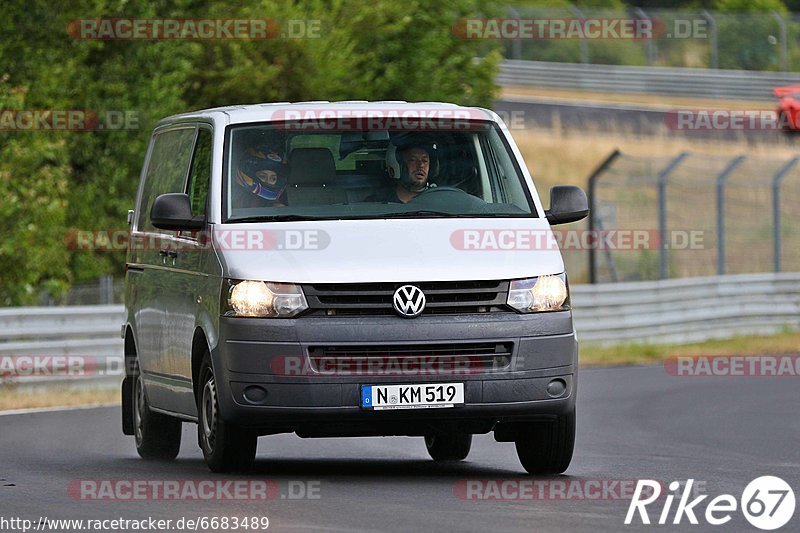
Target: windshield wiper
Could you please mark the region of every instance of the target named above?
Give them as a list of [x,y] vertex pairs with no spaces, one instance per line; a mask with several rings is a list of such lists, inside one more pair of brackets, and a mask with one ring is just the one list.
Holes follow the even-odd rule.
[[408,211],[375,215],[376,217],[385,218],[408,218],[421,216],[424,217],[438,217],[469,218],[474,217],[474,214],[461,214],[432,210],[417,210],[413,211]]
[[292,214],[286,214],[284,215],[264,215],[236,218],[228,219],[227,223],[242,222],[259,222],[282,221],[292,221],[315,220],[327,220],[334,219],[331,217],[320,217]]

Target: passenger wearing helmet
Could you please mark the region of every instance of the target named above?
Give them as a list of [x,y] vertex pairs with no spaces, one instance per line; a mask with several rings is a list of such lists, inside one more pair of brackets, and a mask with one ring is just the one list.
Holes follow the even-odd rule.
[[390,189],[380,194],[370,196],[366,201],[398,203],[407,203],[430,186],[428,179],[431,163],[430,149],[426,146],[421,144],[412,144],[399,149],[394,144],[390,144],[386,156],[388,170],[390,178],[396,179],[396,184]]
[[288,169],[286,160],[282,152],[263,146],[255,146],[246,150],[239,159],[234,175],[232,197],[234,208],[248,208],[282,206],[286,205],[286,190]]

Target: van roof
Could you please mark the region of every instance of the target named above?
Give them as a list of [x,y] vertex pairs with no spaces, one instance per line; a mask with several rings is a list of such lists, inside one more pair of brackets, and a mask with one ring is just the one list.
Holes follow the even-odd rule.
[[210,120],[221,125],[266,121],[277,119],[276,114],[284,120],[288,117],[282,114],[288,111],[314,112],[339,112],[368,111],[388,113],[398,113],[420,111],[429,111],[458,113],[457,117],[470,119],[500,121],[499,117],[492,111],[477,107],[466,107],[444,102],[421,102],[348,100],[331,102],[327,101],[276,102],[244,105],[235,105],[212,108],[174,115],[161,119],[156,127],[173,123],[201,119]]

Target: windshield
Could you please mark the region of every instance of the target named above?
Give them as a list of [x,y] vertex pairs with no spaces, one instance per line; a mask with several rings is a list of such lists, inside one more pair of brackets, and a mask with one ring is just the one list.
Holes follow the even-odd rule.
[[230,127],[228,133],[224,194],[226,222],[315,219],[484,216],[497,217],[536,217],[536,211],[522,175],[507,144],[495,124],[485,121],[468,121],[432,131],[383,129],[294,129],[284,122]]

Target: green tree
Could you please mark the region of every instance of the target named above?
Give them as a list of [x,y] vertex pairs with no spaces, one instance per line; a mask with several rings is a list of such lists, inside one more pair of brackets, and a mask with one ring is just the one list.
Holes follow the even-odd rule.
[[[246,0],[235,6],[224,6],[209,0],[130,0],[76,0],[54,9],[51,0],[6,0],[0,20],[0,109],[94,110],[102,117],[108,112],[133,114],[132,129],[74,132],[0,132],[0,261],[0,305],[34,304],[40,290],[62,291],[71,283],[90,280],[104,274],[122,274],[123,252],[70,250],[67,237],[70,229],[93,230],[125,229],[125,213],[133,205],[150,131],[158,119],[176,113],[213,106],[256,102],[331,99],[373,99],[436,100],[490,106],[496,90],[494,83],[500,57],[492,44],[479,61],[474,59],[478,51],[485,52],[486,43],[459,39],[452,29],[458,18],[495,13],[497,6],[476,0],[414,1],[402,4],[388,0],[330,0]],[[91,18],[271,18],[287,29],[291,21],[320,21],[319,32],[302,38],[281,38],[265,41],[106,41],[74,39],[67,31],[70,21]]]
[[781,0],[717,0],[714,7],[719,29],[719,48],[720,68],[752,70],[776,70],[780,68],[778,42],[780,35],[779,23],[773,14],[786,15],[788,11]]
[[[66,144],[63,138],[53,137],[46,133],[2,131],[0,137],[0,242],[0,306],[38,304],[39,289],[44,288],[55,294],[65,291],[71,276],[67,266],[68,256],[64,240],[67,205],[66,192],[71,170],[68,164]],[[0,109],[7,121],[13,110],[26,109],[24,88],[9,86],[6,82],[0,81]]]
[[213,42],[203,46],[200,67],[193,72],[186,100],[194,107],[207,107],[235,103],[321,99],[403,99],[411,101],[441,100],[470,105],[490,105],[495,92],[494,78],[497,72],[500,56],[496,50],[478,61],[474,60],[482,43],[459,38],[453,31],[453,25],[462,17],[473,16],[482,9],[494,12],[490,4],[469,0],[454,0],[442,2],[412,1],[404,3],[362,0],[348,1],[341,0],[308,2],[274,1],[250,4],[233,13],[219,5],[210,7],[213,16],[243,18],[272,18],[285,30],[294,21],[320,21],[319,31],[305,38],[256,41]]

